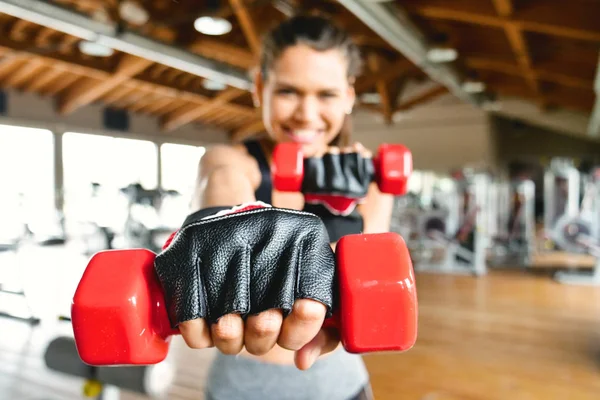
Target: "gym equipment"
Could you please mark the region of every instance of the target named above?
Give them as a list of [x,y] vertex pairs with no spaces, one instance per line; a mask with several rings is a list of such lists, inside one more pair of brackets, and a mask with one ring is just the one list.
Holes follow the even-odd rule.
[[[12,271],[16,271],[17,277],[13,277],[19,282],[12,282],[6,279],[0,280],[0,297],[9,297],[21,299],[24,310],[20,312],[11,309],[0,311],[0,317],[5,317],[26,322],[31,325],[35,325],[39,324],[41,320],[33,311],[29,301],[23,284],[23,280],[20,256],[19,252],[20,242],[12,242],[10,243],[0,244],[0,266]],[[17,303],[11,300],[10,302],[1,301],[0,303],[9,304],[13,306]]]
[[[573,161],[568,159],[557,158],[552,160],[544,175],[544,229],[549,238],[553,241],[553,230],[558,219],[564,216],[574,216],[579,213],[580,191],[580,174],[574,165]],[[557,250],[560,250],[556,243],[550,246]]]
[[83,254],[90,256],[101,250],[114,249],[114,240],[117,233],[117,226],[124,224],[124,220],[120,220],[115,206],[114,201],[107,189],[100,184],[95,182],[91,182],[89,196],[86,200],[86,209],[85,218],[80,222],[81,238],[83,246]]
[[[415,247],[410,249],[419,260],[415,262],[415,270],[421,272],[483,275],[487,273],[486,256],[485,251],[488,245],[488,192],[490,185],[490,179],[485,173],[473,173],[468,170],[453,174],[453,183],[450,189],[445,191],[443,196],[439,196],[436,202],[438,209],[428,210],[421,212],[418,217],[417,228],[418,232]],[[428,257],[425,253],[431,253]]]
[[0,274],[4,275],[0,277],[0,297],[12,298],[10,301],[0,301],[0,303],[5,304],[16,305],[13,299],[17,298],[22,301],[24,310],[20,313],[13,308],[0,310],[0,316],[24,321],[32,325],[38,324],[40,320],[33,312],[28,300],[24,287],[21,259],[19,250],[27,237],[27,226],[21,205],[22,197],[17,195],[16,197],[7,199],[9,204],[0,208]]
[[136,183],[121,189],[121,192],[127,196],[128,200],[128,209],[124,232],[124,247],[129,248],[142,248],[158,252],[170,234],[178,227],[180,222],[184,219],[185,215],[183,214],[178,218],[165,218],[160,213],[161,205],[167,196],[176,197],[181,195],[176,191],[171,190],[153,189],[150,190],[143,188],[142,184]]
[[96,367],[84,364],[79,356],[74,339],[70,337],[57,337],[49,343],[44,354],[44,362],[49,369],[71,376],[84,378],[83,391],[84,397],[92,397],[98,400],[119,400],[122,390],[146,395],[152,398],[166,398],[169,389],[175,377],[175,369],[167,360],[151,366]]
[[490,232],[493,238],[490,261],[494,266],[525,266],[530,265],[533,252],[535,251],[535,184],[532,180],[522,177],[517,177],[507,182],[494,182],[491,188],[490,197]]
[[[372,159],[375,176],[375,180],[383,193],[398,195],[406,195],[408,179],[412,171],[412,156],[410,152],[405,146],[397,144],[381,144],[378,149],[377,155]],[[274,188],[281,191],[298,192],[302,191],[304,176],[304,161],[301,145],[296,143],[283,143],[276,146],[273,155],[273,166],[272,171]]]
[[595,168],[585,183],[584,195],[581,208],[575,215],[565,214],[556,221],[550,234],[551,238],[558,247],[570,253],[589,254],[595,257],[596,261],[592,271],[559,271],[555,274],[555,278],[558,282],[566,284],[593,285],[600,285],[600,168]]
[[[166,357],[172,335],[178,334],[179,330],[171,327],[164,303],[164,296],[154,269],[155,253],[144,249],[102,251],[91,258],[73,297],[71,315],[75,339],[80,357],[88,365],[123,365],[150,364],[161,362]],[[417,300],[413,269],[405,243],[399,235],[392,233],[344,236],[337,244],[336,253],[340,299],[338,308],[325,324],[339,328],[342,342],[347,351],[357,353],[376,351],[404,351],[410,349],[416,341],[417,327]]]

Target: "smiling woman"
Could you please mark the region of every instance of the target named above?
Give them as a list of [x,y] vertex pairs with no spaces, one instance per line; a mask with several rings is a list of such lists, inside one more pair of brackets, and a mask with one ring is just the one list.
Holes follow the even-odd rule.
[[[298,143],[305,158],[319,159],[326,154],[355,153],[359,156],[370,157],[370,153],[358,143],[350,143],[350,116],[355,100],[354,82],[361,69],[362,63],[358,48],[351,40],[348,34],[324,18],[316,16],[296,16],[280,24],[265,37],[260,60],[261,64],[254,77],[253,101],[256,107],[260,107],[266,132],[263,139],[247,141],[239,145],[213,147],[201,158],[192,210],[205,213],[216,207],[226,207],[259,201],[277,208],[303,210],[322,218],[332,246],[342,235],[388,231],[394,197],[378,191],[376,184],[367,184],[368,192],[364,201],[349,214],[332,216],[323,206],[305,203],[303,193],[274,191],[271,175],[272,154],[276,145],[284,143]],[[325,311],[323,304],[310,299],[297,299],[290,315],[284,317],[279,309],[269,309],[243,319],[237,314],[227,314],[211,325],[199,319],[182,322],[179,327],[186,342],[192,348],[216,347],[220,352],[211,369],[207,386],[207,398],[217,400],[240,399],[321,399],[344,400],[369,398],[369,377],[360,356],[347,353],[340,345],[337,334],[322,327]],[[259,234],[248,228],[238,234],[248,237]],[[248,249],[251,253],[258,257],[259,249]],[[281,230],[275,221],[271,231]],[[275,242],[286,242],[285,237]]]

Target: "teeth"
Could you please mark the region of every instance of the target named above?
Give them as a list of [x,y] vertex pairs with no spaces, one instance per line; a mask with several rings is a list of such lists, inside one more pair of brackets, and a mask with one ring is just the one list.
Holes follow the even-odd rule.
[[291,133],[295,136],[304,138],[308,138],[316,135],[318,133],[313,130],[296,130]]

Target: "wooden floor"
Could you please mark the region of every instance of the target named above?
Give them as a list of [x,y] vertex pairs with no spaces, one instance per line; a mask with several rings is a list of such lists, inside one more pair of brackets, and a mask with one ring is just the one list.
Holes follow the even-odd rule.
[[[600,399],[600,288],[558,285],[547,276],[516,271],[497,271],[481,278],[427,274],[417,275],[420,317],[418,342],[412,350],[403,354],[368,355],[364,357],[372,377],[373,388],[377,400],[496,400],[551,400]],[[21,259],[21,263],[36,279],[33,285],[36,295],[33,302],[46,318],[41,325],[33,329],[22,322],[0,317],[0,400],[60,400],[83,399],[81,378],[73,378],[48,370],[43,363],[42,355],[49,341],[60,335],[70,335],[70,324],[56,321],[55,314],[68,312],[70,297],[87,259],[72,251],[32,250]],[[177,369],[177,376],[168,398],[175,400],[191,399],[201,400],[207,369],[215,350],[194,351],[186,348],[180,338],[176,336],[168,359]],[[10,304],[18,307],[17,301],[0,297],[0,309]],[[123,393],[121,400],[136,400],[144,398],[138,395]],[[0,272],[6,272],[8,261],[0,261]]]

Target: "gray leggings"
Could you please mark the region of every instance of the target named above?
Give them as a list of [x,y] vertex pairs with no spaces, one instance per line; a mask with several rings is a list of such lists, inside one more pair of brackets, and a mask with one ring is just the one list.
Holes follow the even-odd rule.
[[[348,399],[349,400],[374,400],[373,394],[372,391],[370,384],[368,384],[362,388],[356,395]],[[205,393],[205,400],[217,400],[208,393]],[[254,399],[248,399],[238,399],[241,400],[256,400]],[[261,399],[256,399],[257,400],[263,400]],[[319,399],[314,399],[317,400]]]
[[321,400],[371,400],[373,397],[370,390],[368,373],[361,357],[357,355],[348,353],[340,348],[328,356],[318,360],[311,368],[302,372],[292,365],[278,365],[266,363],[242,356],[230,356],[218,354],[209,371],[206,388],[207,400]]

